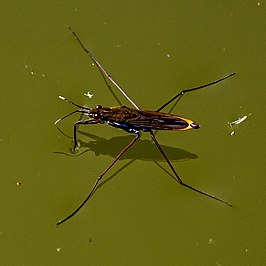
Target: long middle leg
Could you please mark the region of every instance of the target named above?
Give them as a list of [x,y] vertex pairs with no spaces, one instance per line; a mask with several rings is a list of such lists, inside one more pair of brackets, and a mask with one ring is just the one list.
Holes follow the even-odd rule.
[[94,184],[86,198],[77,209],[65,218],[62,220],[58,221],[56,225],[59,225],[63,223],[75,215],[84,205],[93,194],[95,191],[98,185],[98,184],[102,178],[111,168],[119,159],[138,139],[140,137],[140,133],[138,131],[135,136],[129,144],[120,152],[112,162],[96,179]]
[[72,33],[75,38],[78,42],[79,44],[86,54],[90,57],[100,70],[112,83],[126,98],[136,109],[140,110],[140,109],[137,105],[127,94],[117,82],[112,78],[110,74],[107,73],[107,72],[102,66],[96,59],[92,54],[85,46],[74,31],[73,31],[71,27],[68,27],[69,29]]

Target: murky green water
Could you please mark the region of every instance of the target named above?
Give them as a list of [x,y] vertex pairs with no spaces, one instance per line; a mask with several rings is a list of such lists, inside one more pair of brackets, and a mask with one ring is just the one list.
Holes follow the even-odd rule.
[[[253,1],[215,2],[207,0],[203,3],[167,1],[111,1],[63,1],[27,2],[10,2],[1,5],[1,120],[1,198],[0,247],[2,265],[263,265],[265,258],[265,150],[265,132],[263,124],[265,111],[265,3]],[[169,169],[146,134],[110,171],[95,194],[74,218],[57,228],[55,223],[66,216],[82,202],[97,177],[131,138],[125,132],[102,125],[80,127],[79,139],[82,145],[78,157],[70,153],[73,122],[79,117],[68,118],[58,125],[63,133],[53,124],[55,120],[73,110],[72,106],[58,99],[60,94],[80,104],[112,106],[118,104],[97,69],[82,51],[67,29],[70,24],[95,56],[141,108],[154,110],[182,89],[204,84],[235,71],[237,75],[217,85],[184,96],[172,112],[201,123],[201,129],[187,132],[159,132],[157,137],[184,182],[234,204],[231,208],[182,187],[167,173]],[[250,114],[251,115],[232,132],[226,123]],[[84,96],[88,91],[93,94],[92,100]],[[128,104],[118,93],[123,104]]]

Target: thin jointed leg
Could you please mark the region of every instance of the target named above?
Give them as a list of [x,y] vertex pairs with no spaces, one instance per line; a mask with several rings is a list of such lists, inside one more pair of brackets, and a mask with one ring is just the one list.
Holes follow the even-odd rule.
[[154,133],[151,130],[150,132],[151,138],[152,138],[156,146],[164,158],[171,169],[175,176],[177,181],[182,185],[188,188],[201,194],[216,200],[221,202],[231,207],[232,207],[232,205],[223,200],[218,198],[214,196],[199,190],[191,186],[184,183],[177,173],[169,160],[163,150],[155,137]]
[[75,211],[62,220],[58,221],[56,225],[59,225],[63,223],[75,215],[84,205],[92,195],[95,191],[98,185],[98,184],[102,178],[110,169],[118,160],[137,140],[140,136],[140,133],[138,132],[137,131],[136,135],[128,145],[120,152],[112,162],[97,178],[93,186],[85,200],[82,203]]
[[73,31],[71,27],[68,27],[70,31],[71,31],[75,38],[78,42],[81,47],[85,52],[94,62],[100,70],[111,82],[125,97],[136,109],[140,110],[140,109],[133,101],[116,81],[112,78],[110,74],[107,73],[107,72],[102,66],[91,53],[85,46],[74,31]]
[[78,125],[91,124],[96,124],[100,123],[100,121],[96,119],[90,119],[88,120],[82,120],[75,122],[74,127],[74,144],[72,150],[73,153],[77,152],[76,151],[77,145],[78,147],[77,134],[77,129]]
[[177,98],[184,95],[187,92],[189,92],[201,89],[215,84],[221,82],[221,81],[226,79],[236,74],[234,73],[230,73],[232,74],[229,74],[219,79],[203,85],[188,89],[183,90],[173,97],[159,108],[155,111],[160,111],[168,105]]

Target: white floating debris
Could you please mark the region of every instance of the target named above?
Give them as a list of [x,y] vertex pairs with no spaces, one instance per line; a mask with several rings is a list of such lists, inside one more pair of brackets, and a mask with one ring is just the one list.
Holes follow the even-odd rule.
[[228,122],[229,127],[230,126],[233,126],[238,125],[246,120],[252,113],[249,114],[244,116],[240,118],[238,118],[238,119],[231,122]]
[[93,94],[88,91],[87,93],[84,93],[84,95],[91,99],[93,96]]
[[235,135],[235,131],[241,123],[242,123],[253,113],[249,113],[251,114],[245,115],[235,120],[230,122],[227,122],[228,125],[232,131],[230,133],[231,136]]

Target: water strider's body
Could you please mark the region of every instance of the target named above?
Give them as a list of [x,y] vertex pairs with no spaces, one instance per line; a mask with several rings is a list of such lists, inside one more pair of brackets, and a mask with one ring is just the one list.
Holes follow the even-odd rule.
[[101,179],[128,149],[137,141],[140,136],[140,131],[147,132],[149,133],[156,146],[170,168],[175,178],[181,185],[199,193],[203,195],[221,202],[229,206],[232,206],[230,204],[223,200],[184,183],[175,170],[156,138],[152,130],[179,130],[198,129],[200,126],[191,120],[176,115],[159,112],[173,101],[187,92],[201,89],[217,83],[235,74],[234,72],[210,83],[181,91],[155,111],[142,110],[137,106],[120,86],[111,77],[83,44],[75,33],[69,28],[72,33],[82,48],[86,53],[94,62],[103,74],[125,97],[134,107],[134,109],[125,106],[105,107],[98,105],[94,108],[89,108],[77,104],[61,96],[59,98],[80,108],[57,120],[55,124],[69,116],[75,113],[82,113],[88,117],[88,119],[77,121],[74,125],[74,143],[73,150],[75,150],[78,144],[77,141],[77,126],[84,124],[106,124],[126,131],[127,132],[135,134],[134,138],[131,141],[114,159],[111,163],[97,178],[87,197],[77,209],[65,218],[57,223],[58,225],[66,221],[78,212],[95,191]]
[[[139,110],[127,107],[128,106],[103,107],[100,105],[98,105],[94,108],[84,108],[79,111],[83,113],[91,118],[93,120],[88,120],[87,122],[94,121],[94,123],[107,123],[108,125],[122,129],[130,133],[135,133],[138,131],[148,132],[152,129],[157,130],[179,130],[198,129],[200,126],[189,119],[183,118],[183,117],[171,114],[159,112],[160,111]],[[87,120],[83,120],[84,125]]]
[[70,103],[79,108],[55,122],[56,124],[63,119],[75,113],[82,113],[86,116],[88,116],[88,119],[80,120],[74,123],[74,145],[72,149],[74,152],[78,146],[77,137],[77,126],[83,124],[102,124],[106,123],[107,125],[121,129],[129,133],[137,134],[137,139],[140,135],[139,131],[148,132],[153,135],[152,130],[183,130],[196,129],[201,128],[199,124],[195,123],[191,120],[183,117],[172,114],[165,113],[158,111],[143,110],[130,108],[126,106],[103,107],[100,105],[98,105],[94,108],[90,108],[83,106],[77,104],[69,100],[62,96],[59,96],[59,98],[65,101]]

